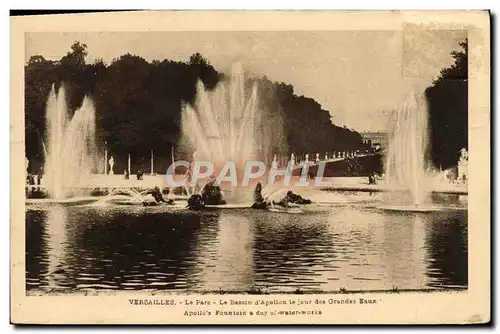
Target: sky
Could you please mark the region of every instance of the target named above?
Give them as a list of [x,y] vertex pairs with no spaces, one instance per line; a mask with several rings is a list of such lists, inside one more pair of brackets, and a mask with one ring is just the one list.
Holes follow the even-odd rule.
[[208,59],[217,70],[225,72],[233,62],[240,61],[249,75],[267,76],[270,80],[285,82],[294,86],[295,94],[313,98],[330,112],[334,124],[360,131],[386,131],[392,110],[396,109],[408,91],[421,91],[437,77],[441,68],[447,67],[453,63],[450,53],[459,49],[458,43],[466,38],[466,32],[461,30],[425,30],[409,28],[400,30],[382,31],[298,31],[254,32],[248,31],[222,32],[113,32],[69,33],[51,32],[29,33],[26,37],[25,53],[26,61],[33,55],[41,55],[47,59],[58,60],[69,51],[72,43],[77,40],[87,45],[89,53],[87,63],[99,58],[108,63],[126,53],[136,54],[149,61],[166,59],[187,62],[192,54],[198,52]]

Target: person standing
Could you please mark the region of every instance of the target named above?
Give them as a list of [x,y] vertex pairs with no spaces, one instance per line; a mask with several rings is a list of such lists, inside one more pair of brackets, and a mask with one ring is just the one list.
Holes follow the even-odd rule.
[[41,166],[38,171],[37,178],[37,185],[41,185],[41,180],[43,176],[43,170]]

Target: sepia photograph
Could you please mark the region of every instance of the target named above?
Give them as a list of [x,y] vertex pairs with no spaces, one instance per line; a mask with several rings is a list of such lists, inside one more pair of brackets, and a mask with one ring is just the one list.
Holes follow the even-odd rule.
[[[489,12],[404,13],[400,12],[159,12],[48,15],[10,19],[20,38],[11,48],[17,53],[12,83],[17,105],[12,110],[12,186],[11,257],[12,320],[21,323],[273,323],[424,323],[441,319],[434,311],[449,305],[450,314],[440,316],[443,323],[481,323],[489,321]],[[381,315],[384,307],[397,308],[407,304],[422,311],[420,319],[414,311]],[[100,301],[116,309],[100,315]],[[47,313],[34,309],[46,305]],[[80,309],[82,316],[68,312]]]

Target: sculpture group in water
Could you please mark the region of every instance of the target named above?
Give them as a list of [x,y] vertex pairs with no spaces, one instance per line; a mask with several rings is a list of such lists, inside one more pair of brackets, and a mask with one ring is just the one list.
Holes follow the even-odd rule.
[[[153,198],[153,200],[146,199],[142,201],[143,206],[154,206],[165,203],[165,204],[172,205],[176,203],[171,199],[166,199],[164,198],[162,193],[158,186],[156,186],[152,189],[145,193],[145,195],[151,195]],[[169,191],[168,189],[167,192]]]
[[188,198],[187,208],[194,210],[199,210],[204,209],[208,205],[222,205],[227,203],[223,198],[222,193],[220,186],[215,184],[216,179],[214,179],[205,184],[200,193],[192,195]]
[[266,209],[275,206],[288,207],[292,204],[311,204],[311,200],[304,198],[301,196],[292,192],[293,191],[287,191],[285,195],[278,200],[277,201],[269,199],[265,199],[262,195],[262,186],[260,182],[256,186],[254,193],[254,203],[252,204],[252,208],[257,209]]
[[[209,206],[223,205],[227,203],[223,196],[221,187],[216,183],[216,179],[211,179],[197,193],[190,195],[187,201],[187,208],[191,210],[201,210]],[[277,206],[286,208],[295,205],[311,204],[311,200],[303,197],[288,190],[283,196],[274,198],[265,198],[262,194],[262,185],[259,181],[254,189],[253,198],[253,202],[250,208],[259,209],[266,209]],[[143,199],[142,204],[145,206],[154,206],[162,204],[173,205],[176,203],[171,199],[165,199],[162,192],[158,186],[157,186],[143,194],[146,195],[151,195],[152,198]],[[166,194],[168,195],[169,191],[168,189]]]
[[[273,200],[266,198],[262,195],[262,185],[259,181],[254,190],[253,203],[250,208],[257,209],[267,209],[275,206],[288,207],[294,204],[311,204],[311,200],[303,197],[290,191],[286,192],[286,194],[277,200]],[[216,185],[215,180],[206,184],[203,188],[200,193],[192,195],[188,198],[187,208],[193,210],[200,210],[206,208],[206,205],[222,205],[227,203],[223,198],[220,186]]]

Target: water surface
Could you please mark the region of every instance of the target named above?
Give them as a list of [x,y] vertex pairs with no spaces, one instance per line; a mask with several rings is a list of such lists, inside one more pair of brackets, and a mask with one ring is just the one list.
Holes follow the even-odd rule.
[[271,292],[300,290],[305,291],[373,290],[408,289],[446,289],[467,286],[467,213],[454,211],[421,214],[383,211],[359,205],[346,205],[325,206],[310,205],[304,213],[280,213],[248,209],[230,209],[195,212],[164,207],[111,206],[107,207],[64,207],[56,205],[33,207],[26,212],[26,288],[28,293],[41,291],[62,292],[85,290],[165,290],[198,292],[218,290],[243,292],[256,288]]

